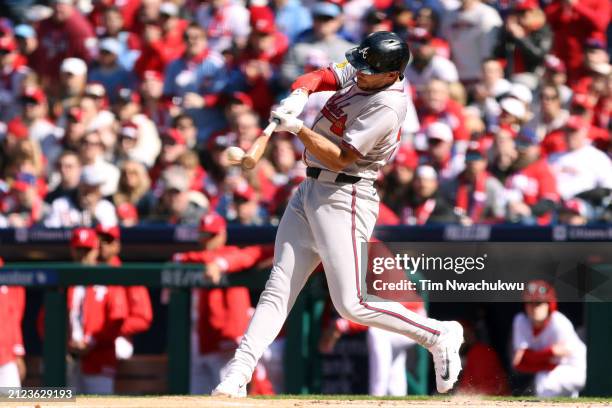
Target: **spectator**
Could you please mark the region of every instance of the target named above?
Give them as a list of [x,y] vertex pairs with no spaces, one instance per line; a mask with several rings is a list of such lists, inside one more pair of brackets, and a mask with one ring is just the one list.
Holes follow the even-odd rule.
[[45,197],[45,201],[50,204],[57,198],[75,195],[80,181],[81,171],[81,163],[78,154],[70,150],[66,150],[61,153],[56,163],[57,173],[51,178],[55,178],[56,182],[56,187]]
[[456,64],[461,82],[467,85],[471,85],[481,79],[481,65],[492,53],[502,21],[498,13],[495,9],[479,0],[462,0],[461,5],[457,10],[450,11],[442,23],[441,31],[442,37],[448,41],[451,48],[452,60]]
[[[544,139],[546,135],[563,128],[569,117],[569,112],[562,107],[562,103],[560,89],[554,85],[550,84],[548,85],[543,85],[540,91],[540,96],[539,111],[535,121],[537,125],[536,129],[537,135],[540,140]],[[552,146],[544,150],[548,153],[556,150]]]
[[[75,388],[77,393],[108,395],[114,393],[114,378],[117,366],[114,343],[128,314],[128,308],[125,289],[119,286],[97,286],[75,286],[68,288],[67,299],[69,320],[68,347],[69,358],[68,363],[69,368],[68,385]],[[71,245],[71,254],[74,262],[87,266],[92,266],[98,264],[99,242],[95,231],[90,228],[77,228],[72,232]]]
[[415,175],[415,171],[418,165],[419,158],[417,152],[410,146],[405,144],[400,146],[393,160],[390,171],[386,174],[382,181],[382,193],[378,192],[381,197],[381,202],[388,207],[393,213],[399,213],[402,197],[406,197],[409,193]]
[[420,7],[416,13],[414,23],[414,27],[424,29],[433,36],[431,43],[436,50],[436,54],[450,60],[451,55],[449,45],[447,41],[439,37],[439,24],[441,15],[428,7]]
[[[126,296],[128,311],[119,331],[120,336],[115,339],[115,352],[117,359],[122,360],[131,358],[133,354],[132,336],[146,331],[150,328],[153,318],[153,313],[148,289],[144,286],[128,286],[124,288]],[[111,266],[120,267],[122,263],[119,256],[121,250],[120,235],[120,230],[118,226],[106,227],[99,225],[96,229],[99,242],[99,262]]]
[[436,170],[441,180],[445,180],[455,178],[465,167],[463,154],[457,154],[457,152],[453,152],[453,136],[451,128],[443,122],[434,122],[425,127],[425,134],[427,137],[427,153],[424,157],[424,161]]
[[143,26],[141,37],[142,39],[141,51],[139,56],[134,65],[134,70],[138,77],[142,79],[145,71],[152,71],[163,72],[166,66],[171,59],[171,55],[167,49],[163,40],[161,27],[157,24],[157,20],[146,20]]
[[[126,26],[130,26],[126,22],[121,10],[116,6],[105,6],[102,19],[102,26],[98,28],[98,35],[101,37],[116,39],[120,45],[120,50],[118,56],[119,64],[125,69],[129,71],[133,69],[135,62],[140,55],[141,39],[134,33],[126,30]],[[127,2],[133,4],[138,3],[138,1],[132,0]]]
[[118,40],[113,38],[106,38],[100,42],[99,49],[99,54],[96,66],[89,72],[89,82],[97,82],[103,85],[109,98],[111,103],[115,103],[115,98],[119,89],[126,88],[130,89],[134,87],[135,83],[135,79],[132,73],[128,71],[119,64],[119,58],[122,46]]
[[163,128],[171,126],[172,116],[175,116],[181,109],[169,100],[163,98],[163,87],[164,79],[162,73],[152,70],[148,70],[143,73],[140,89],[140,93],[142,97],[142,113],[148,117],[158,128]]
[[19,172],[12,182],[8,193],[2,196],[0,202],[0,226],[16,228],[27,228],[32,226],[39,222],[42,217],[42,208],[43,202],[37,190],[37,177],[32,173]]
[[439,79],[451,84],[459,80],[457,70],[453,62],[437,54],[433,44],[431,34],[424,29],[420,28],[415,28],[409,34],[408,40],[412,47],[414,58],[412,64],[408,65],[405,72],[405,76],[412,86],[418,90],[426,86],[431,79]]
[[556,184],[556,180],[546,160],[541,157],[539,144],[536,134],[528,129],[523,129],[516,138],[516,144],[518,156],[512,167],[513,171],[506,181],[506,198],[508,202],[508,218],[511,222],[534,223],[541,225],[551,224],[553,212],[559,200]]
[[72,107],[78,106],[81,97],[84,93],[84,91],[87,81],[87,65],[83,60],[71,57],[62,61],[60,68],[60,81],[59,101],[61,104],[59,113],[55,107],[55,112],[58,117],[62,113],[67,111]]
[[539,280],[528,282],[523,298],[525,311],[516,315],[513,322],[513,353],[512,364],[517,371],[535,374],[534,385],[536,397],[577,397],[580,390],[584,387],[586,376],[586,347],[576,333],[572,324],[567,317],[557,310],[557,302],[555,290],[549,283]]
[[17,102],[20,96],[23,86],[24,79],[30,70],[27,66],[20,64],[18,60],[18,55],[14,38],[7,36],[0,37],[0,70],[2,73],[3,80],[0,84],[0,120],[7,122],[15,117],[19,112]]
[[305,33],[300,38],[289,51],[281,70],[282,79],[284,84],[290,84],[300,75],[304,73],[308,55],[312,49],[317,49],[324,52],[332,62],[340,62],[346,59],[344,54],[346,50],[354,46],[354,45],[341,38],[338,33],[342,25],[342,12],[340,6],[334,3],[322,1],[316,3],[312,8],[312,17],[314,22],[311,30]]
[[26,65],[31,66],[33,62],[32,58],[39,45],[39,44],[36,32],[32,26],[24,24],[20,24],[14,28],[15,41],[16,39],[19,54],[25,59]]
[[178,130],[184,138],[187,146],[191,149],[196,148],[197,142],[197,129],[195,125],[194,121],[192,117],[186,114],[179,114],[172,119],[172,127]]
[[549,159],[553,170],[557,178],[557,188],[561,196],[565,200],[578,196],[593,198],[607,195],[612,187],[612,162],[607,155],[591,145],[588,140],[588,125],[581,117],[571,116],[565,127],[565,135],[568,151],[552,154]]
[[540,8],[537,0],[521,0],[515,3],[510,15],[506,18],[504,27],[500,34],[494,53],[495,57],[504,58],[506,62],[505,72],[507,77],[511,77],[513,74],[532,73],[544,63],[544,59],[552,47],[552,33],[546,22],[546,17]]
[[[493,135],[491,153],[491,162],[488,169],[491,174],[501,182],[505,183],[507,177],[512,173],[514,164],[518,157],[518,152],[516,147],[515,138],[517,134],[511,127],[500,127]],[[481,141],[483,147],[487,145],[488,141],[489,140],[485,139]]]
[[[22,383],[25,378],[26,368],[24,361],[25,350],[22,335],[22,321],[25,309],[26,296],[24,287],[18,286],[6,286],[2,285],[0,288],[0,318],[3,323],[3,334],[0,338],[0,386],[20,388]],[[4,263],[0,258],[0,268]]]
[[546,16],[554,34],[554,41],[553,53],[562,60],[567,68],[569,84],[574,84],[578,78],[579,72],[583,64],[584,56],[583,46],[588,38],[597,38],[601,40],[606,38],[605,31],[610,21],[611,9],[610,2],[595,0],[562,0],[555,2],[551,2],[545,9]]
[[43,85],[56,89],[58,84],[54,82],[58,74],[58,68],[61,62],[68,58],[80,59],[89,62],[93,57],[96,45],[96,40],[91,25],[81,14],[74,5],[73,0],[52,0],[53,12],[52,16],[42,21],[39,26],[37,32],[40,44],[35,53],[33,67],[42,77]]
[[171,128],[166,130],[162,136],[161,140],[162,144],[161,152],[157,159],[155,165],[150,172],[151,176],[152,182],[156,183],[159,177],[164,170],[174,164],[182,154],[188,151],[186,139],[181,132],[176,129]]
[[79,154],[81,161],[84,166],[91,166],[101,173],[104,181],[100,187],[100,191],[103,196],[108,196],[116,193],[119,176],[119,171],[117,167],[104,159],[104,147],[99,131],[91,131],[84,135],[80,142],[79,150]]
[[100,224],[106,227],[110,227],[117,224],[117,218],[114,205],[102,198],[101,187],[105,181],[105,177],[95,166],[84,166],[81,172],[81,179],[76,194],[57,198],[51,204],[49,212],[44,221],[44,225],[49,228],[71,227],[78,226],[93,226]]
[[227,218],[235,223],[247,226],[262,225],[267,221],[266,217],[267,215],[259,203],[259,196],[253,187],[243,180],[243,181],[238,182],[233,186],[232,195],[233,196],[232,205],[228,211]]
[[412,189],[404,199],[404,205],[400,212],[400,217],[403,225],[424,225],[428,223],[449,223],[457,222],[458,218],[454,213],[451,205],[442,196],[439,192],[438,176],[434,168],[430,166],[425,165],[417,167]]
[[162,192],[158,202],[151,215],[149,220],[159,222],[161,221],[173,224],[182,224],[197,225],[201,217],[208,210],[209,204],[205,196],[200,193],[189,191],[189,181],[186,170],[179,166],[175,166],[168,167],[163,173],[161,179]]
[[482,81],[475,84],[472,88],[473,101],[470,107],[476,108],[478,110],[480,117],[484,120],[487,130],[494,128],[497,123],[498,117],[501,111],[499,104],[499,100],[501,96],[509,92],[512,86],[510,82],[504,78],[504,73],[503,68],[499,60],[491,58],[484,60],[482,67]]
[[209,3],[207,2],[200,4],[195,14],[196,26],[204,27],[206,31],[206,36],[209,40],[211,49],[217,52],[221,53],[230,49],[234,43],[238,49],[243,49],[248,35],[250,31],[249,20],[249,11],[240,3],[234,2],[230,0],[216,0]]
[[179,18],[179,9],[177,5],[169,1],[166,1],[161,4],[159,11],[164,45],[167,51],[167,57],[172,60],[181,56],[185,49],[185,44],[183,39],[185,30],[188,24],[186,20]]
[[312,27],[312,19],[311,14],[307,8],[303,6],[301,0],[273,0],[273,7],[275,11],[275,22],[279,30],[284,33],[292,44],[295,43],[300,35]]
[[558,219],[559,224],[575,226],[581,226],[586,225],[589,221],[589,217],[590,213],[588,204],[584,201],[578,198],[574,198],[565,201],[559,210]]
[[566,85],[567,79],[567,69],[564,62],[557,57],[549,54],[550,55],[545,56],[544,65],[545,70],[542,76],[542,86],[549,85],[555,86],[559,89],[561,101],[564,107],[568,104],[572,95],[572,90]]
[[223,58],[215,52],[208,49],[207,37],[203,29],[196,24],[192,23],[186,28],[185,37],[187,45],[186,50],[183,56],[171,62],[165,71],[164,96],[182,98],[182,106],[187,114],[194,118],[198,131],[198,138],[199,142],[205,142],[211,133],[223,127],[223,119],[218,108],[219,97],[221,92],[226,86],[227,77]]
[[475,223],[490,222],[498,222],[505,216],[505,205],[502,185],[499,180],[488,173],[487,168],[488,153],[485,144],[475,141],[470,143],[465,158],[466,169],[455,179],[450,180],[443,184],[441,188],[446,196],[451,201],[454,197],[455,211],[461,218],[461,222],[465,225],[471,225]]
[[[201,289],[196,291],[197,303],[196,315],[192,317],[196,334],[191,363],[191,394],[209,394],[221,378],[224,365],[231,359],[241,337],[246,330],[249,321],[250,297],[248,289],[244,287],[231,287],[227,288]],[[212,212],[202,217],[199,226],[201,251],[178,253],[173,256],[174,262],[204,264],[206,277],[213,283],[218,283],[224,274],[238,272],[252,267],[265,259],[269,259],[273,252],[271,247],[255,246],[241,248],[226,245],[227,237],[226,222],[219,214]]]
[[132,160],[128,160],[122,163],[118,189],[113,198],[113,202],[117,208],[127,203],[135,207],[139,218],[147,218],[155,205],[155,197],[151,189],[151,184],[149,176],[143,164],[137,161]]

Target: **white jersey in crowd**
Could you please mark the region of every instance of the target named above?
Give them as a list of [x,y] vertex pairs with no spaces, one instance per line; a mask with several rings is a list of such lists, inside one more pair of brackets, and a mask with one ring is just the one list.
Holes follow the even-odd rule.
[[[337,145],[353,150],[359,157],[356,162],[341,171],[343,173],[373,180],[377,177],[379,168],[390,159],[400,141],[400,130],[405,118],[409,99],[404,90],[404,81],[398,81],[383,90],[367,91],[360,89],[355,81],[356,69],[346,62],[331,65],[340,89],[328,100],[314,122],[313,130]],[[304,154],[304,160],[308,166],[326,169],[325,165],[306,150]]]
[[557,180],[557,187],[560,194],[563,199],[568,199],[573,197],[582,192],[590,190],[598,187],[603,187],[612,189],[612,162],[606,154],[591,145],[587,145],[576,150],[551,155],[549,161]]
[[450,60],[439,55],[434,55],[427,65],[422,71],[418,72],[412,64],[408,66],[405,71],[405,76],[411,85],[418,89],[422,88],[432,79],[439,79],[449,83],[459,82],[459,78],[457,70],[454,63]]

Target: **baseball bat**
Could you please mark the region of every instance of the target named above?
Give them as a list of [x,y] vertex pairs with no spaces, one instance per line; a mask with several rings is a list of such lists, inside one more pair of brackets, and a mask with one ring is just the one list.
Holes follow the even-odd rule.
[[270,138],[272,134],[276,128],[279,122],[275,119],[267,125],[263,131],[261,136],[256,139],[251,147],[248,151],[243,158],[241,162],[243,169],[248,170],[253,169],[259,161],[263,155],[265,151]]

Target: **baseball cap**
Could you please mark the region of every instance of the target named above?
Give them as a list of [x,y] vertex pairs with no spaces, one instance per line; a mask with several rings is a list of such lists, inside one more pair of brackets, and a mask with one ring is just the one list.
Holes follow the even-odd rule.
[[138,137],[138,128],[136,124],[130,121],[129,121],[122,124],[121,128],[119,133],[120,137],[123,137],[131,139],[137,139]]
[[434,122],[427,126],[425,130],[426,136],[427,134],[428,139],[435,139],[450,143],[453,141],[453,135],[452,130],[447,124],[440,122]]
[[591,71],[597,74],[605,76],[609,75],[612,71],[612,67],[609,63],[605,62],[599,62],[601,63],[592,64],[590,67]]
[[519,119],[523,119],[527,113],[526,108],[523,102],[513,97],[506,97],[501,100],[500,105],[501,109],[505,112]]
[[106,180],[103,171],[100,171],[100,169],[93,165],[87,165],[82,168],[80,180],[82,184],[90,186],[99,186],[103,184]]
[[585,217],[588,216],[588,208],[586,204],[583,200],[576,198],[566,200],[563,204],[562,210],[560,211],[571,213]]
[[581,93],[575,93],[572,98],[571,102],[571,106],[574,107],[580,107],[586,110],[590,110],[594,108],[595,104],[587,94]]
[[129,202],[125,202],[117,206],[117,215],[120,220],[124,221],[128,220],[138,222],[139,217],[138,212],[135,206]]
[[11,185],[11,188],[16,191],[26,191],[30,188],[35,187],[37,183],[37,177],[33,174],[25,172],[20,172],[16,175],[15,179]]
[[519,148],[524,148],[535,145],[539,145],[539,140],[537,134],[533,129],[524,127],[520,131],[515,139],[516,146]]
[[418,155],[415,150],[410,147],[404,144],[398,151],[394,159],[394,164],[397,166],[403,167],[411,169],[416,169],[419,160]]
[[236,102],[240,104],[246,105],[252,108],[254,107],[254,103],[252,97],[247,94],[243,92],[237,91],[236,91],[229,95],[229,103],[233,103]]
[[174,17],[178,16],[179,10],[175,3],[169,2],[165,2],[160,5],[159,9],[159,13],[165,15]]
[[179,130],[175,128],[169,128],[163,132],[162,139],[162,144],[173,145],[186,145],[187,143],[185,138]]
[[534,280],[527,283],[527,286],[523,294],[523,302],[547,302],[551,303],[551,311],[556,309],[556,303],[557,299],[555,289],[547,282],[543,280]]
[[588,38],[585,42],[584,47],[588,49],[596,49],[605,50],[606,46],[605,42],[601,39],[591,37],[593,38]]
[[8,36],[4,35],[6,36],[0,37],[0,50],[10,52],[15,51],[16,47],[15,41],[12,37]]
[[234,199],[249,201],[253,200],[256,196],[255,190],[248,183],[244,182],[245,183],[240,183],[234,188],[233,193]]
[[94,229],[90,228],[79,227],[73,230],[70,242],[70,246],[74,248],[88,248],[90,249],[99,247],[99,242],[98,237]]
[[334,18],[341,14],[341,9],[339,5],[329,2],[322,1],[324,2],[317,2],[312,8],[312,16],[321,16]]
[[420,165],[416,170],[416,176],[420,178],[431,179],[437,180],[438,175],[437,174],[436,170],[431,166],[427,165]]
[[180,192],[184,192],[189,190],[189,181],[185,169],[177,165],[171,166],[163,172],[162,177],[166,191],[171,190],[175,190]]
[[106,96],[106,90],[102,84],[98,82],[91,82],[87,84],[86,84],[84,92],[85,95],[97,98],[102,98]]
[[120,54],[121,50],[121,45],[119,41],[114,38],[104,38],[100,43],[99,47],[100,51],[106,51],[113,54],[117,56]]
[[69,109],[67,113],[67,117],[70,121],[77,122],[81,122],[81,121],[83,117],[83,112],[81,108],[76,106],[74,106]]
[[521,83],[512,83],[510,90],[508,93],[508,95],[517,99],[521,101],[526,104],[531,104],[533,99],[533,95],[530,89],[525,85]]
[[102,224],[98,224],[95,230],[98,236],[108,236],[112,238],[114,240],[119,240],[120,238],[120,229],[117,225],[111,226],[106,226]]
[[487,159],[487,155],[486,146],[478,141],[471,141],[468,145],[465,156],[465,161],[468,162],[478,160]]
[[415,27],[410,30],[408,34],[408,41],[413,42],[422,43],[427,42],[432,38],[431,34],[427,29],[420,27]]
[[549,54],[545,56],[544,60],[544,64],[545,68],[558,73],[565,73],[566,71],[566,66],[564,62],[554,55]]
[[531,10],[539,8],[539,5],[537,0],[515,0],[513,9],[517,11],[524,11]]
[[201,217],[199,225],[199,231],[203,233],[209,233],[215,235],[226,229],[226,222],[224,218],[215,212],[211,212]]
[[6,133],[12,135],[16,138],[27,138],[29,135],[29,129],[25,125],[22,120],[18,117],[8,121]]
[[271,9],[267,7],[252,7],[251,12],[250,22],[252,29],[256,32],[266,34],[270,34],[276,31],[275,20],[274,15]]
[[117,101],[120,103],[134,103],[139,104],[141,100],[140,96],[138,93],[131,89],[127,88],[122,88],[117,91]]
[[564,127],[565,129],[570,130],[579,130],[584,128],[588,126],[588,122],[585,120],[580,116],[576,115],[571,115],[568,119]]
[[34,38],[36,37],[36,33],[33,27],[29,25],[25,24],[20,24],[15,27],[14,32],[15,37],[30,38]]
[[38,104],[40,104],[46,102],[46,96],[42,89],[35,87],[29,87],[24,90],[22,97],[22,100],[25,101],[31,100]]
[[60,72],[64,73],[68,73],[74,75],[85,75],[87,72],[87,65],[82,59],[76,58],[70,57],[72,58],[67,58],[62,61],[60,68]]

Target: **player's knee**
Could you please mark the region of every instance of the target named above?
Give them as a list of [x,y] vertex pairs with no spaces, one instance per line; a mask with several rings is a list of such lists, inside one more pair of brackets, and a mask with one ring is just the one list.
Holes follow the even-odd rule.
[[339,314],[344,318],[352,321],[357,323],[364,324],[366,323],[366,317],[365,315],[367,311],[356,299],[342,299],[339,301],[334,303],[334,305]]

